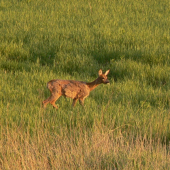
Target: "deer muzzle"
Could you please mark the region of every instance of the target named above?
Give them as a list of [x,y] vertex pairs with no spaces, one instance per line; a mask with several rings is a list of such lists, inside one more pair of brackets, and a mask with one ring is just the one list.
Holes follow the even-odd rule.
[[106,80],[105,83],[106,84],[110,83],[109,80]]

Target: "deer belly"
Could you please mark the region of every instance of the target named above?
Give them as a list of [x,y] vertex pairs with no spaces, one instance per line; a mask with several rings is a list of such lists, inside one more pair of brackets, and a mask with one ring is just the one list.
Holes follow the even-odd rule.
[[69,90],[65,90],[64,95],[65,96],[70,98],[74,98],[72,99],[77,98],[77,92]]

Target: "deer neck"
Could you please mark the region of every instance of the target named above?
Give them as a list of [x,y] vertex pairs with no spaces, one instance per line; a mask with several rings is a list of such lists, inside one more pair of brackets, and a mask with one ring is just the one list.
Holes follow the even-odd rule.
[[86,83],[90,90],[91,91],[96,88],[99,84],[101,84],[98,80],[97,78],[96,80],[95,80],[92,82]]

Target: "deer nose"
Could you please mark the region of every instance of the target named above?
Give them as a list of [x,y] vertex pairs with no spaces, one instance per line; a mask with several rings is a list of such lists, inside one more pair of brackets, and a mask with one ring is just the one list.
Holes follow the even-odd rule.
[[110,80],[106,80],[105,82],[106,84],[111,82],[108,81]]

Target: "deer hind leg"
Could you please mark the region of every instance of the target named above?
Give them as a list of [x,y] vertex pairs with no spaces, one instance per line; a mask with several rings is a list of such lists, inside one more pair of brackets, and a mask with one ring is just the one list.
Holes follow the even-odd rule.
[[50,97],[42,102],[42,103],[44,107],[45,109],[46,107],[50,100],[49,100],[51,96]]
[[43,101],[44,109],[49,102],[51,105],[53,105],[54,108],[58,109],[58,108],[55,103],[61,95],[51,95],[49,98]]
[[74,98],[73,101],[72,106],[74,107],[75,106],[78,99],[79,98]]

